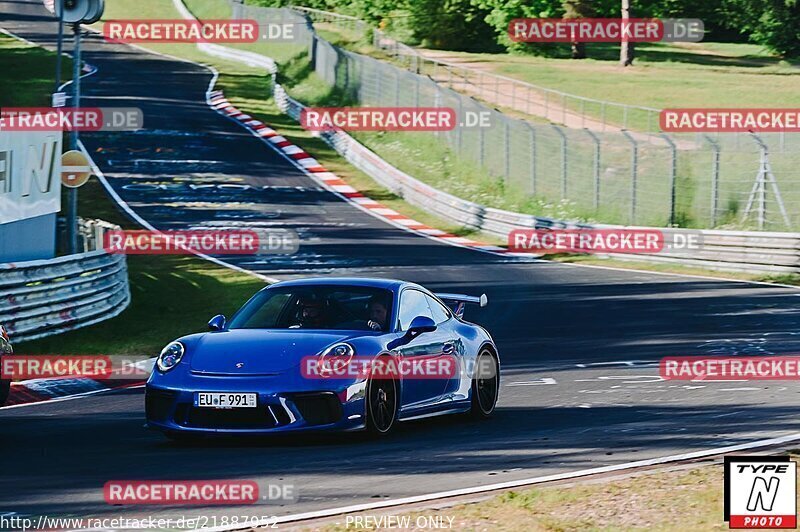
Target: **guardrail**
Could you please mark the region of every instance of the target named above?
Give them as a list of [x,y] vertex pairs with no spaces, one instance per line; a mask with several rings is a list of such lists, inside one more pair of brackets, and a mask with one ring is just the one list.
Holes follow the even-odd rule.
[[119,229],[119,227],[97,220],[81,220],[80,231],[84,238],[84,253],[51,259],[17,263],[0,264],[0,300],[5,301],[0,311],[0,323],[6,327],[13,343],[37,339],[73,330],[109,319],[121,313],[128,305],[130,301],[126,255],[107,254],[102,248],[103,235],[106,230]]
[[[513,229],[553,229],[557,228],[620,227],[604,225],[600,226],[564,221],[492,208],[459,198],[428,185],[397,169],[342,130],[322,133],[322,138],[350,163],[411,204],[456,224],[506,239]],[[790,233],[707,230],[687,230],[675,228],[660,229],[671,234],[702,235],[702,249],[679,251],[664,250],[658,254],[619,254],[607,255],[618,259],[677,264],[726,271],[753,273],[800,273],[800,233]],[[275,99],[280,109],[298,121],[304,105],[290,97],[280,84],[275,85]]]

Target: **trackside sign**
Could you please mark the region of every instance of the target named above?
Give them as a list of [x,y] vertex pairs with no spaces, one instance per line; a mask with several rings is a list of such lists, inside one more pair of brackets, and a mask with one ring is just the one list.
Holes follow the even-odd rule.
[[62,140],[61,132],[22,132],[0,131],[0,224],[13,222],[58,212],[61,208],[60,193],[61,154]]

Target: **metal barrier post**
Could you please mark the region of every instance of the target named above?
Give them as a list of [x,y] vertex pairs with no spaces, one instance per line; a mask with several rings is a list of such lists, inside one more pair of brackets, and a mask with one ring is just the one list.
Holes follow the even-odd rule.
[[568,190],[567,183],[567,138],[561,128],[554,124],[550,124],[560,137],[561,141],[561,195],[562,199],[566,199]]
[[593,172],[594,193],[593,200],[593,206],[595,211],[599,210],[600,187],[600,162],[601,150],[600,141],[597,135],[588,129],[583,129],[592,139],[594,143]]
[[528,128],[530,132],[530,167],[531,189],[531,194],[535,197],[537,186],[536,165],[537,161],[536,152],[536,129],[528,122],[523,122]]
[[711,227],[714,228],[717,224],[717,219],[719,195],[720,153],[720,145],[708,135],[703,135],[712,147],[714,152],[712,162],[711,200]]
[[660,136],[667,142],[671,150],[670,184],[670,193],[669,224],[670,228],[675,226],[676,196],[676,189],[677,155],[676,145],[667,134],[662,133]]
[[510,126],[508,118],[504,118],[504,159],[505,157],[504,166],[504,173],[506,180],[510,180]]
[[629,223],[635,226],[636,214],[637,188],[638,162],[638,145],[635,139],[631,136],[627,130],[623,129],[622,132],[624,136],[628,139],[632,146],[631,155],[631,176],[630,205],[630,218]]

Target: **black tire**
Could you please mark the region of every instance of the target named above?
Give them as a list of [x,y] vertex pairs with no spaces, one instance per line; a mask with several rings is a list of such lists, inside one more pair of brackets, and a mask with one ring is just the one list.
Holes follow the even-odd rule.
[[475,374],[472,380],[472,406],[470,412],[471,416],[478,419],[485,419],[490,417],[495,409],[499,393],[499,366],[497,358],[489,349],[483,349],[476,359],[476,365]]
[[399,407],[399,388],[396,380],[390,379],[369,379],[367,386],[367,392],[365,396],[366,404],[366,427],[369,434],[375,436],[385,436],[389,434],[396,424]]
[[10,389],[11,381],[10,380],[6,381],[0,381],[0,406],[4,405],[8,399],[10,393]]

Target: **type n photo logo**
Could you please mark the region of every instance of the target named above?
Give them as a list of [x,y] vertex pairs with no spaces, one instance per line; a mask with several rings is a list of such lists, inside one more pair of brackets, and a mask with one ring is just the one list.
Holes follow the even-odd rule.
[[729,524],[729,528],[766,529],[793,529],[797,528],[796,487],[796,462],[791,461],[788,456],[726,456],[724,463],[724,518]]

